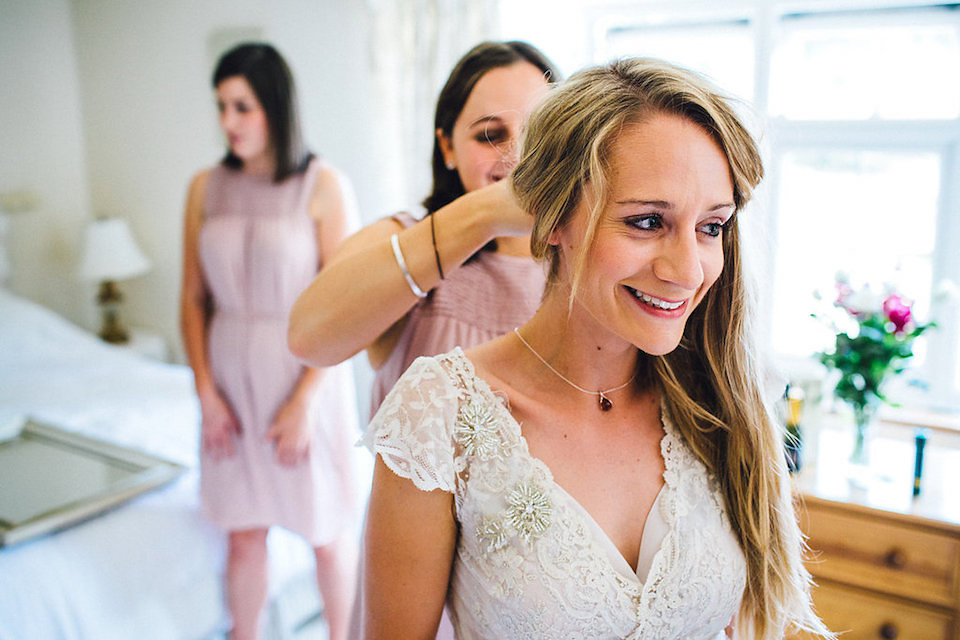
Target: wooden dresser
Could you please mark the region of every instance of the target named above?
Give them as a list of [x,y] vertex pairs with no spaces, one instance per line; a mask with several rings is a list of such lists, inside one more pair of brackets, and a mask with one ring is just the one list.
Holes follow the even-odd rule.
[[831,630],[842,633],[842,639],[960,640],[960,434],[936,430],[928,431],[921,495],[915,499],[912,494],[915,452],[913,428],[880,423],[870,442],[870,473],[852,476],[847,460],[852,443],[852,427],[827,419],[816,433],[808,430],[805,445],[806,463],[794,479],[800,498],[801,524],[812,552],[807,565],[815,580],[814,600],[818,612]]

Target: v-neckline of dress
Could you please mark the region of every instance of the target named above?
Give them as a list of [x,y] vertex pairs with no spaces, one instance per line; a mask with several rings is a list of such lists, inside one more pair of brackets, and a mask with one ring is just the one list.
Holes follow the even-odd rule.
[[[475,387],[491,404],[496,412],[501,412],[504,423],[510,431],[509,435],[516,439],[526,459],[543,474],[553,488],[563,495],[595,533],[592,539],[604,548],[604,552],[617,572],[638,581],[640,585],[645,585],[654,571],[656,556],[660,554],[663,547],[662,541],[651,556],[647,575],[643,577],[637,575],[641,557],[638,553],[638,567],[632,567],[606,532],[587,509],[562,486],[556,480],[549,466],[543,461],[532,454],[519,422],[515,419],[509,409],[509,403],[504,392],[495,391],[486,380],[477,374],[474,364],[466,355],[461,348],[457,347],[458,356],[462,358],[472,379],[476,381]],[[639,549],[643,549],[651,513],[660,508],[661,502],[670,485],[667,479],[670,466],[670,458],[662,454],[665,442],[671,434],[663,417],[661,408],[661,423],[664,433],[660,441],[661,454],[664,461],[663,483],[647,514],[641,534]],[[668,529],[667,534],[673,529],[673,523],[664,517]]]

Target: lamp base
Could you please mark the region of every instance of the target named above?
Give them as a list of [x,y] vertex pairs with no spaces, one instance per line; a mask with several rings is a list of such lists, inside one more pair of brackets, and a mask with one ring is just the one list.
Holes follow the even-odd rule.
[[105,325],[98,334],[100,338],[109,343],[116,344],[126,344],[129,340],[130,336],[126,329],[121,326],[107,326]]
[[130,337],[128,332],[121,322],[119,316],[119,308],[122,296],[114,281],[103,281],[98,292],[97,301],[101,308],[103,323],[101,329],[98,334],[100,338],[109,343],[116,344],[124,344],[128,342]]

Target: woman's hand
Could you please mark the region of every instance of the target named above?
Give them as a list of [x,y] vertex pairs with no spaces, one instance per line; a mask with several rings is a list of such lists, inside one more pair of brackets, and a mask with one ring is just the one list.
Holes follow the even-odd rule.
[[310,450],[312,435],[308,418],[308,403],[295,399],[283,405],[277,413],[266,435],[266,439],[274,444],[275,457],[278,463],[284,466],[292,467],[306,460]]
[[235,451],[234,440],[242,434],[239,423],[229,406],[219,393],[212,393],[205,397],[200,398],[202,421],[201,425],[202,445],[203,450],[215,460],[220,460],[232,457]]
[[486,217],[489,228],[489,234],[491,238],[525,236],[529,235],[532,229],[534,219],[532,215],[520,207],[513,191],[511,178],[507,177],[475,191],[463,195],[457,200],[471,203],[473,209],[481,212]]
[[433,214],[433,225],[428,217],[407,228],[389,217],[371,224],[344,241],[297,300],[291,312],[288,339],[290,350],[299,358],[315,366],[333,366],[368,348],[374,368],[379,367],[393,349],[397,334],[390,332],[418,301],[403,276],[392,250],[390,238],[395,233],[409,273],[421,290],[428,291],[440,283],[439,256],[444,274],[449,275],[492,239],[529,235],[534,218],[518,206],[508,178],[461,196]]

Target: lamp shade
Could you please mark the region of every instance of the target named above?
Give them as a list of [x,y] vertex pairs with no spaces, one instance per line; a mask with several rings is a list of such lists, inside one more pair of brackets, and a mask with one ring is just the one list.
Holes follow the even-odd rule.
[[118,218],[97,219],[86,228],[82,257],[78,270],[78,275],[81,279],[98,281],[109,280],[122,280],[132,278],[146,273],[151,267],[150,261],[143,253],[135,241],[126,221]]

